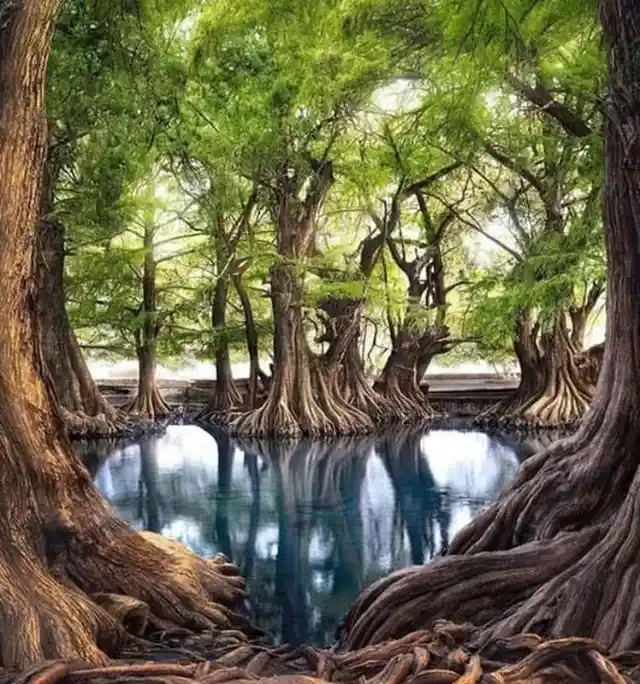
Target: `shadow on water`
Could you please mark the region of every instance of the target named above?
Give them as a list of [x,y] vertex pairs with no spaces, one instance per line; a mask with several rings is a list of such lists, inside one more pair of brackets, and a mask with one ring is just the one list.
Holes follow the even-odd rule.
[[478,431],[430,430],[400,430],[384,436],[324,441],[301,440],[293,445],[277,441],[234,440],[222,433],[193,426],[172,426],[163,435],[147,436],[132,444],[104,443],[77,443],[77,448],[100,488],[124,519],[136,528],[152,530],[180,540],[199,554],[224,553],[241,567],[249,585],[251,609],[257,622],[284,642],[323,645],[331,642],[339,621],[363,587],[396,568],[422,563],[447,549],[450,540],[461,527],[498,496],[514,477],[519,463],[542,444],[503,435],[488,435]]

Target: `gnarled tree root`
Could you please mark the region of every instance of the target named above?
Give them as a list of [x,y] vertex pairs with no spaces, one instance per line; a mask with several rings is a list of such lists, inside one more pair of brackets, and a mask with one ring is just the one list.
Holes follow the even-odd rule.
[[114,409],[109,414],[89,415],[82,412],[72,412],[62,407],[58,409],[68,437],[72,439],[106,439],[135,438],[147,434],[164,431],[166,425],[162,422],[152,421],[144,418],[126,414]]
[[22,556],[17,557],[0,552],[0,582],[4,607],[0,614],[0,663],[5,667],[20,667],[48,658],[78,659],[101,665],[108,663],[107,656],[115,656],[130,636],[146,638],[178,628],[185,634],[195,631],[245,630],[249,635],[259,634],[239,611],[245,595],[245,583],[238,570],[223,557],[204,559],[196,556],[179,543],[151,533],[136,533],[114,517],[96,515],[97,510],[87,509],[79,528],[68,522],[49,523],[44,530],[46,564],[24,544]]
[[45,662],[21,673],[4,672],[0,677],[0,684],[76,684],[108,681],[120,684],[461,684],[497,684],[606,682],[616,684],[634,681],[640,668],[640,653],[621,653],[611,657],[593,640],[576,638],[545,641],[532,634],[525,634],[490,644],[479,652],[471,652],[467,645],[474,632],[473,625],[442,622],[435,626],[432,632],[414,632],[402,639],[347,653],[304,647],[293,649],[286,647],[270,648],[251,646],[239,636],[222,632],[208,644],[193,644],[195,650],[180,652],[180,662],[165,662],[162,651],[150,645],[135,652],[126,652],[128,662],[114,662],[98,667],[90,667],[83,663]]
[[171,415],[171,410],[169,406],[165,401],[159,389],[154,385],[149,391],[139,391],[129,405],[125,409],[126,412],[135,416],[152,421],[165,418]]

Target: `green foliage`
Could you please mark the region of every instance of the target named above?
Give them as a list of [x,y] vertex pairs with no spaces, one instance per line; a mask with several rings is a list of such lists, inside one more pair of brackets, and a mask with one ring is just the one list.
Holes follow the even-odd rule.
[[[141,221],[154,223],[161,357],[212,357],[217,345],[228,342],[235,357],[244,353],[244,324],[239,299],[230,285],[226,328],[211,329],[211,295],[217,279],[241,268],[265,349],[269,347],[272,322],[265,284],[277,259],[276,229],[281,203],[276,181],[284,174],[295,180],[295,196],[302,198],[314,176],[314,159],[331,159],[335,181],[317,216],[315,255],[291,265],[305,287],[304,305],[311,314],[326,297],[365,299],[367,319],[381,330],[406,324],[423,328],[433,323],[437,311],[408,300],[406,276],[387,244],[376,256],[370,278],[363,277],[360,262],[363,241],[380,233],[394,200],[413,184],[457,160],[461,166],[424,189],[427,218],[412,193],[402,199],[394,243],[408,263],[432,244],[440,221],[451,211],[455,218],[437,240],[443,255],[447,321],[456,335],[482,338],[475,351],[495,357],[510,349],[516,311],[530,309],[544,325],[557,311],[582,302],[592,283],[605,277],[600,212],[601,156],[599,100],[603,91],[604,64],[592,0],[473,0],[444,0],[437,2],[362,0],[250,0],[244,3],[141,0],[114,8],[102,0],[66,2],[51,59],[49,101],[52,210],[67,229],[69,309],[82,341],[129,356],[140,322]],[[579,138],[531,99],[530,89],[547,94],[592,131]],[[550,229],[549,206],[561,207],[562,220]],[[458,354],[476,353],[464,346]]]

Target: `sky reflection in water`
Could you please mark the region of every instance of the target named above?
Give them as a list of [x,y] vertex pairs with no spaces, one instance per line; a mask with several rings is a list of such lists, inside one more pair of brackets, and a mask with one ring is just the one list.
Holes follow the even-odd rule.
[[384,438],[363,438],[285,445],[275,442],[237,441],[191,426],[173,426],[163,436],[147,438],[126,448],[97,444],[79,447],[98,485],[124,519],[138,529],[150,529],[178,539],[200,554],[209,555],[222,551],[239,564],[249,583],[251,608],[258,623],[287,643],[330,644],[337,624],[361,589],[390,570],[425,561],[444,550],[457,531],[500,493],[514,477],[520,461],[539,446],[474,431],[399,431]]

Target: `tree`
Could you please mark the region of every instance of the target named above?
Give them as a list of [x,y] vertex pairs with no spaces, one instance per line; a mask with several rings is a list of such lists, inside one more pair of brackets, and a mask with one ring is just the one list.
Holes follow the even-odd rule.
[[600,0],[600,17],[609,54],[608,113],[605,128],[605,172],[604,205],[605,239],[608,260],[607,335],[602,371],[593,403],[576,435],[550,445],[523,465],[513,486],[455,538],[447,558],[427,566],[405,570],[369,589],[348,616],[345,645],[352,648],[429,626],[441,615],[454,620],[473,620],[480,627],[474,639],[478,644],[527,631],[547,636],[591,636],[609,650],[620,651],[637,647],[638,604],[632,599],[638,568],[637,522],[640,473],[637,456],[640,439],[637,347],[640,327],[636,288],[640,272],[640,242],[636,225],[640,209],[640,124],[637,118],[640,88],[636,58],[640,32],[640,6],[630,0]]
[[[62,423],[53,385],[42,361],[34,285],[34,238],[40,211],[42,171],[45,160],[47,138],[44,113],[47,63],[58,5],[55,0],[26,1],[18,5],[3,3],[0,9],[0,173],[4,181],[0,186],[0,284],[2,288],[0,342],[3,352],[0,362],[0,463],[4,494],[0,508],[0,523],[5,541],[0,552],[0,580],[4,602],[11,607],[0,615],[0,660],[4,668],[22,668],[41,659],[66,658],[106,663],[105,653],[115,653],[126,628],[107,612],[109,603],[122,607],[124,594],[133,598],[129,605],[138,617],[151,613],[170,623],[200,627],[225,624],[234,619],[228,608],[216,608],[215,601],[231,606],[241,597],[242,580],[224,577],[226,565],[198,559],[179,546],[153,543],[118,520],[97,491],[84,467],[76,460],[62,431]],[[132,623],[143,627],[145,620]]]
[[[295,435],[301,433],[313,435],[367,431],[373,427],[370,417],[345,402],[335,390],[335,380],[344,356],[344,347],[336,347],[331,357],[319,358],[307,340],[308,315],[305,309],[306,271],[316,251],[317,220],[335,180],[333,155],[339,138],[352,113],[365,97],[384,62],[384,53],[374,53],[366,40],[345,41],[333,3],[317,3],[310,13],[291,2],[275,12],[272,6],[258,1],[244,12],[220,2],[202,19],[198,55],[201,72],[221,86],[221,103],[218,121],[226,119],[225,132],[236,130],[240,173],[255,180],[268,209],[275,234],[277,257],[271,269],[269,283],[274,325],[273,370],[267,398],[261,406],[234,421],[233,430],[239,434],[262,436],[269,434]],[[331,42],[334,48],[325,53]]]
[[100,181],[94,183],[81,172],[83,154],[87,147],[87,138],[113,125],[114,109],[121,118],[132,113],[105,97],[106,83],[117,84],[110,89],[112,99],[116,87],[130,93],[131,85],[122,66],[119,36],[127,19],[106,17],[99,7],[84,7],[75,3],[67,3],[60,19],[51,61],[52,83],[47,96],[50,123],[42,191],[41,216],[38,226],[36,247],[38,295],[41,343],[45,363],[51,376],[69,433],[73,436],[106,436],[128,428],[126,422],[100,393],[88,369],[66,311],[64,277],[68,238],[67,222],[80,218],[78,209],[89,194],[105,215],[114,216],[106,210],[103,202],[128,172],[127,165],[106,167],[101,165]]

